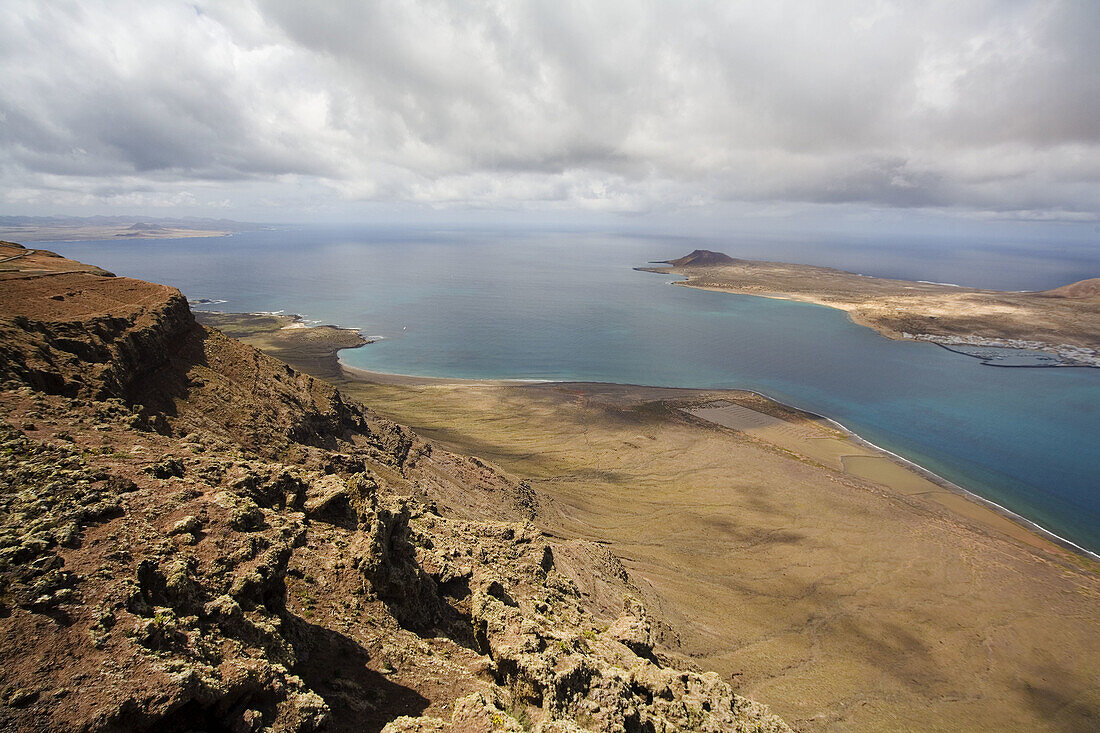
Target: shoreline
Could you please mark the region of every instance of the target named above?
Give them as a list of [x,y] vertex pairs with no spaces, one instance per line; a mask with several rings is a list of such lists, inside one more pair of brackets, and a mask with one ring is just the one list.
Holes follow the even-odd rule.
[[[1100,368],[1094,365],[1079,363],[1067,363],[1063,361],[1059,363],[1009,364],[998,364],[991,357],[970,353],[954,347],[959,345],[946,343],[929,339],[906,339],[914,341],[922,341],[926,343],[932,343],[947,351],[963,356],[979,360],[983,366],[987,366],[999,368],[1023,369],[1078,368]],[[1010,347],[1006,346],[986,347],[979,345],[978,348],[996,348],[1026,352],[1031,350],[1021,347]],[[1053,353],[1044,351],[1043,354],[1049,354]]]
[[[930,343],[963,356],[979,359],[983,358],[952,349],[948,347],[962,345],[951,340],[957,337],[928,334],[911,334],[897,332],[879,327],[869,320],[860,317],[854,307],[849,308],[833,302],[807,297],[799,297],[789,294],[765,293],[744,293],[721,287],[694,284],[688,279],[680,281],[670,281],[672,285],[705,291],[789,301],[819,306],[845,312],[852,323],[871,330],[890,340],[908,343]],[[1053,364],[997,364],[982,360],[982,365],[1001,368],[1084,368],[1095,369],[1100,368],[1100,363],[1082,362],[1064,354],[1059,349],[1068,345],[1059,345],[1042,342],[1039,346],[1020,347],[997,344],[975,344],[973,346],[999,348],[1024,352],[1037,351],[1057,357],[1061,363]],[[641,269],[658,274],[671,274],[662,271]]]
[[[1100,563],[963,491],[942,488],[884,449],[864,447],[841,423],[752,393],[586,383],[523,383],[385,374],[343,365],[333,383],[347,398],[368,406],[380,417],[407,426],[438,450],[425,454],[423,468],[442,483],[480,474],[487,465],[533,492],[536,526],[568,548],[591,547],[612,562],[604,572],[623,568],[636,583],[669,649],[715,671],[742,695],[765,701],[807,729],[879,730],[883,718],[919,730],[930,717],[961,721],[958,730],[983,729],[991,719],[1006,728],[1035,714],[1031,689],[1065,689],[1077,699],[1096,686],[1097,621],[1090,602],[1100,588]],[[282,349],[297,343],[313,348],[308,329],[291,329]],[[1053,657],[1067,662],[1053,671],[1042,665]],[[329,363],[340,364],[337,347],[327,349]],[[607,613],[618,614],[620,599],[612,598]],[[571,554],[554,555],[566,569]],[[963,701],[957,689],[978,690]],[[446,455],[468,456],[459,462],[444,460]]]
[[[747,389],[674,387],[611,382],[498,379],[474,379],[420,376],[372,371],[349,365],[338,357],[340,349],[336,351],[339,367],[351,378],[374,383],[401,386],[445,385],[458,386],[495,386],[526,387],[542,385],[555,385],[565,387],[605,386],[633,390],[679,390],[695,393],[722,392],[737,392],[755,395],[767,401],[822,421],[841,431],[853,442],[869,449],[917,474],[950,493],[992,512],[1017,525],[1022,529],[1062,548],[1091,560],[1100,562],[1100,552],[1094,552],[1058,534],[998,503],[957,484],[914,461],[872,442],[833,418],[781,401],[757,390]],[[945,506],[948,511],[960,512]]]
[[[339,352],[345,350],[341,348],[333,352],[339,369],[353,379],[360,379],[380,384],[413,386],[420,385],[504,386],[530,386],[552,384],[570,384],[570,382],[538,379],[481,379],[450,377],[432,377],[373,371],[350,365],[339,357]],[[363,346],[374,342],[366,342]]]
[[[1100,562],[1100,553],[1092,551],[997,503],[959,485],[923,466],[869,440],[832,418],[779,400],[753,389],[673,387],[612,382],[499,379],[473,379],[438,377],[429,377],[373,371],[351,366],[338,359],[341,368],[351,379],[396,386],[478,386],[527,387],[546,385],[580,388],[591,386],[617,388],[627,390],[682,391],[696,393],[712,393],[731,392],[755,395],[769,402],[822,421],[839,430],[850,440],[915,473],[948,492],[989,511],[1017,525],[1023,530],[1064,549],[1091,560]],[[956,509],[943,505],[949,511],[960,514]]]
[[853,442],[871,449],[951,492],[994,512],[1049,541],[1065,549],[1085,556],[1100,562],[1100,553],[1092,551],[1043,527],[1039,524],[997,503],[961,486],[917,463],[868,440],[832,418],[782,402],[755,390],[742,390],[759,396],[766,400],[809,414],[832,425],[846,434]]
[[[851,321],[892,340],[947,345],[992,347],[1050,354],[1060,361],[1056,364],[982,364],[1003,367],[1077,367],[1100,368],[1100,331],[1080,324],[1100,308],[1100,301],[1091,296],[1064,295],[1060,292],[1091,281],[1084,281],[1050,291],[1000,291],[960,287],[952,284],[879,278],[822,267],[751,260],[732,260],[722,264],[678,265],[670,262],[634,267],[634,271],[681,277],[670,284],[701,290],[807,303],[846,312]],[[1056,324],[1037,329],[1030,323],[1037,315]],[[994,335],[978,336],[972,332],[976,318],[984,331]],[[1054,339],[1067,337],[1071,344]]]
[[[282,324],[278,327],[282,342],[278,350],[324,364],[318,376],[394,386],[535,387],[603,387],[638,393],[680,392],[698,397],[708,394],[735,393],[755,395],[763,400],[823,422],[840,431],[855,444],[866,448],[938,486],[946,492],[1011,523],[1020,530],[1090,561],[1100,562],[1100,552],[1094,552],[993,501],[963,487],[907,458],[867,440],[838,421],[827,416],[789,404],[752,389],[672,387],[611,382],[523,379],[480,379],[422,376],[374,371],[350,365],[339,356],[344,349],[358,349],[375,342],[364,337],[359,329],[328,324],[310,324],[300,314],[230,313],[214,311],[195,311],[196,315],[209,314],[231,319],[235,317],[266,318]],[[941,502],[936,502],[947,511],[996,529],[990,522],[968,514]],[[299,339],[308,332],[320,337],[307,345]],[[353,337],[358,343],[342,342],[340,335]],[[661,398],[654,395],[654,401],[669,402],[673,397]]]

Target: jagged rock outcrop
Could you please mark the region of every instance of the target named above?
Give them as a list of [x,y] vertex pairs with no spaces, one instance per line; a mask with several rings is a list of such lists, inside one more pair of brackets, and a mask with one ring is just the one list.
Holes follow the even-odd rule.
[[[636,598],[626,597],[622,615],[609,626],[602,625],[583,606],[577,587],[555,569],[552,546],[531,523],[513,524],[471,523],[413,511],[412,527],[420,561],[443,586],[461,577],[464,592],[453,602],[473,630],[475,649],[488,655],[495,689],[456,707],[450,721],[430,716],[396,720],[385,731],[472,730],[473,720],[495,720],[486,730],[715,731],[786,731],[787,727],[760,707],[735,695],[715,674],[670,669],[655,658],[645,609]],[[471,549],[480,562],[467,566],[455,548]]]

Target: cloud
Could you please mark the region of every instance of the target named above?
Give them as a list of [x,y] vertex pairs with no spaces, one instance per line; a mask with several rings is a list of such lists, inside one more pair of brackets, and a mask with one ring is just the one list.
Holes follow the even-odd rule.
[[303,186],[321,196],[467,207],[529,207],[645,211],[734,202],[860,203],[885,207],[945,207],[991,212],[1063,212],[1071,219],[1100,213],[1100,4],[1057,0],[911,3],[859,0],[814,5],[798,2],[600,2],[483,0],[475,3],[258,0],[36,2],[9,0],[0,11],[0,173],[10,201],[124,197],[127,191],[162,200],[195,190],[220,203],[299,202]]

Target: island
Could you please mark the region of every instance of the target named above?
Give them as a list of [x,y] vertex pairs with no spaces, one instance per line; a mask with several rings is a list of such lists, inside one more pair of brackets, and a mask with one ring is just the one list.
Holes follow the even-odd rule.
[[1047,291],[1013,292],[968,288],[945,284],[871,277],[826,267],[733,258],[719,252],[697,250],[683,257],[635,269],[685,277],[677,285],[710,290],[808,302],[846,311],[854,322],[873,329],[889,338],[927,341],[962,350],[970,355],[983,356],[981,349],[1000,348],[1036,351],[1054,355],[1051,365],[1100,367],[1100,278],[1092,278]]
[[194,218],[155,218],[143,217],[136,219],[116,216],[70,217],[53,216],[48,217],[0,216],[0,239],[18,240],[22,242],[77,241],[132,239],[167,239],[223,237],[237,233],[268,228],[260,225],[238,222],[226,219]]

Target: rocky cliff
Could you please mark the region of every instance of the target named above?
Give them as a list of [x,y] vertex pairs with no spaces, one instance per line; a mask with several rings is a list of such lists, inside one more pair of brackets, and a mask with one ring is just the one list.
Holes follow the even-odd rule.
[[152,730],[621,731],[780,731],[788,728],[760,706],[737,696],[717,675],[685,668],[654,644],[651,621],[622,565],[595,544],[545,537],[532,522],[540,502],[527,486],[475,458],[448,453],[343,397],[338,391],[194,321],[182,296],[172,288],[116,277],[71,263],[43,271],[21,255],[0,274],[0,726],[7,730],[80,731]]

